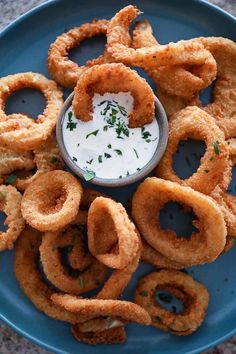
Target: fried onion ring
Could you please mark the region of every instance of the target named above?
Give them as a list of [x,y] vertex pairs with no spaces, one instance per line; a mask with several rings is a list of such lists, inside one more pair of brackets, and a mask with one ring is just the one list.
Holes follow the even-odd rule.
[[[194,280],[191,276],[179,271],[171,270],[162,270],[160,271],[151,273],[140,280],[134,294],[134,301],[148,311],[152,319],[152,325],[175,335],[182,336],[190,334],[196,330],[200,326],[204,319],[209,300],[209,293],[205,286]],[[178,298],[183,301],[184,309],[181,313],[173,313],[159,305],[155,298],[156,292],[159,290],[164,290],[168,291]],[[145,297],[143,295],[145,291]]]
[[[154,95],[152,90],[144,78],[140,77],[137,72],[127,67],[120,63],[95,65],[84,72],[80,77],[74,90],[75,94],[73,100],[73,109],[76,117],[83,121],[88,121],[92,119],[92,100],[94,93],[103,94],[107,92],[115,93],[122,92],[131,92],[134,99],[134,108],[129,117],[129,126],[132,128],[139,127],[152,122],[155,110],[154,103]],[[143,103],[145,100],[145,106]]]
[[[223,133],[215,123],[215,119],[197,107],[193,106],[180,111],[173,116],[169,124],[169,136],[166,150],[156,170],[156,175],[161,178],[177,182],[183,185],[189,186],[196,190],[205,194],[210,194],[218,184],[224,186],[226,183],[226,174],[230,175],[230,164],[228,156],[228,150]],[[205,153],[201,159],[200,164],[197,170],[193,175],[186,179],[182,179],[177,176],[173,167],[173,157],[178,147],[179,141],[193,138],[192,139],[205,141],[207,147]]]
[[[101,284],[104,279],[106,271],[106,267],[95,259],[88,253],[84,250],[84,239],[83,228],[87,223],[87,212],[80,211],[72,225],[64,231],[52,232],[48,232],[44,234],[40,248],[40,259],[42,263],[44,272],[48,280],[55,286],[62,291],[72,294],[79,295],[94,289]],[[74,276],[70,274],[62,262],[62,253],[63,249],[67,249],[67,256],[70,267],[74,270],[80,271]]]
[[82,194],[82,187],[78,180],[68,172],[58,170],[53,171],[41,175],[26,188],[22,200],[21,208],[23,216],[27,222],[29,224],[40,231],[56,231],[62,229],[73,221],[77,215]]
[[22,153],[16,152],[12,150],[6,148],[0,147],[0,182],[1,184],[6,183],[6,178],[13,172],[17,170],[23,170],[28,171],[34,168],[35,164],[33,160],[33,156],[31,152],[26,152]]
[[[63,94],[54,81],[48,79],[42,75],[37,73],[27,72],[7,76],[0,79],[0,145],[18,151],[28,151],[36,148],[50,136],[56,124],[57,118],[63,104]],[[43,113],[38,116],[36,120],[30,118],[23,114],[17,113],[19,114],[6,115],[4,109],[6,100],[12,92],[24,88],[31,88],[40,90],[43,94],[46,100],[46,107]]]
[[135,49],[130,47],[127,33],[129,30],[129,26],[131,23],[137,16],[140,12],[135,6],[129,5],[121,10],[110,20],[107,33],[107,53],[115,60],[121,62],[127,65],[133,65],[142,67],[145,71],[146,66],[156,68],[161,66],[176,65],[196,65],[200,67],[202,76],[207,75],[211,66],[215,66],[215,62],[214,59],[208,50],[206,50],[202,44],[197,42],[196,43],[189,40],[183,40],[176,43],[170,43],[166,45],[157,45],[149,47]]
[[[235,68],[236,54],[236,43],[228,39],[220,37],[200,37],[191,40],[195,43],[201,43],[206,49],[210,51],[217,63],[217,75],[212,96],[212,101],[205,107],[202,108],[214,117],[218,126],[223,130],[227,139],[232,138],[236,136],[236,126],[235,122],[236,116],[235,112],[236,96],[236,72]],[[185,99],[172,95],[161,89],[158,89],[158,96],[164,107],[168,115],[170,115],[187,106],[192,105],[197,105],[201,106],[201,102],[196,95],[193,100]]]
[[[89,209],[88,216],[88,247],[93,256],[97,258],[101,262],[111,268],[122,269],[128,265],[138,250],[139,246],[139,238],[136,232],[134,224],[129,219],[124,207],[119,203],[117,203],[110,198],[98,197],[92,203]],[[118,249],[115,253],[111,251],[111,248],[118,243]]]
[[[61,157],[59,149],[57,143],[54,133],[49,139],[38,148],[33,151],[34,158],[32,160],[31,164],[33,163],[29,169],[27,165],[18,166],[13,170],[11,172],[17,171],[15,173],[17,177],[14,183],[12,183],[18,190],[23,191],[38,177],[42,174],[50,171],[62,169],[64,165],[64,163]],[[29,152],[24,153],[20,155],[24,156],[24,154],[29,154]],[[36,172],[34,174],[34,168],[36,168]]]
[[[123,320],[126,322],[133,322],[145,325],[150,325],[150,317],[145,309],[131,302],[127,301],[116,300],[88,299],[82,299],[71,295],[65,294],[54,294],[50,297],[54,304],[60,306],[70,312],[78,314],[81,322],[85,322],[90,319],[98,318],[102,316],[108,316],[113,318],[117,318],[122,321]],[[86,317],[84,321],[82,320],[83,316]]]
[[[156,68],[145,68],[149,76],[153,79],[155,83],[169,94],[181,97],[185,99],[191,99],[201,90],[210,85],[215,78],[217,69],[215,60],[210,60],[199,67],[195,66],[188,67],[187,65],[183,66],[163,66]],[[152,28],[150,24],[147,20],[136,22],[133,36],[132,46],[136,49],[138,48],[149,47],[159,44],[152,32]]]
[[78,317],[77,315],[67,311],[56,305],[50,300],[50,297],[54,292],[42,279],[37,266],[39,247],[41,243],[43,234],[40,232],[26,225],[26,229],[22,232],[21,237],[17,240],[14,262],[14,271],[18,282],[23,293],[30,299],[37,309],[49,316],[57,320],[68,322],[73,324],[78,323]]
[[123,292],[130,280],[133,274],[136,270],[138,266],[141,254],[141,242],[137,253],[131,261],[125,268],[121,269],[115,269],[100,291],[95,297],[97,299],[117,299]]
[[83,40],[104,34],[105,36],[107,32],[108,21],[104,19],[100,20],[95,20],[81,25],[70,30],[69,31],[58,36],[55,41],[50,46],[48,54],[48,69],[50,73],[54,80],[64,87],[73,88],[76,84],[81,75],[87,68],[87,66],[91,66],[97,64],[102,64],[107,61],[107,57],[106,53],[105,53],[97,58],[87,62],[84,66],[79,66],[74,62],[69,59],[69,51],[73,48],[79,45]]
[[8,226],[8,228],[5,232],[1,231],[0,234],[0,251],[8,249],[12,249],[15,241],[20,235],[25,226],[25,222],[22,216],[21,211],[21,204],[22,196],[13,186],[9,186],[1,185],[0,188],[0,211],[4,212],[7,217],[3,224]]
[[[223,214],[226,222],[227,229],[228,235],[232,237],[236,237],[236,196],[233,195],[227,192],[227,189],[231,181],[231,173],[228,178],[226,186],[224,186],[225,188],[220,187],[218,184],[211,194],[211,197],[214,198],[221,208]],[[236,164],[236,139],[231,139],[227,141],[227,145],[229,149],[229,154],[231,166],[231,171],[232,173],[232,169]]]
[[127,338],[125,331],[123,327],[120,327],[112,328],[100,331],[92,332],[81,332],[79,328],[79,325],[73,325],[72,328],[72,333],[75,338],[76,339],[81,342],[83,342],[91,345],[104,344],[120,344],[126,342]]
[[[189,187],[185,187],[173,182],[167,181],[152,177],[145,180],[138,188],[133,197],[132,204],[132,216],[136,224],[144,239],[155,249],[168,258],[176,262],[192,265],[207,263],[214,261],[224,249],[226,238],[226,229],[224,219],[220,209],[213,199],[198,192]],[[169,201],[178,202],[192,208],[198,219],[194,221],[194,226],[199,230],[192,233],[191,238],[187,239],[182,237],[177,237],[176,233],[172,230],[165,230],[161,229],[159,218],[160,210]]]

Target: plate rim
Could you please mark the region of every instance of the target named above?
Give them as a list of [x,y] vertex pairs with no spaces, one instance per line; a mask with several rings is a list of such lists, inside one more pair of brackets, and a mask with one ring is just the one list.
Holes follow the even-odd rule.
[[[24,338],[28,339],[28,340],[42,348],[52,352],[56,354],[69,354],[65,350],[56,349],[49,344],[43,342],[36,337],[26,332],[18,326],[17,326],[10,320],[2,314],[0,309],[0,320],[10,328],[16,333]],[[39,13],[41,10],[51,6],[54,4],[59,3],[66,0],[46,0],[46,1],[32,8],[25,12],[0,30],[0,39],[22,22],[33,15]],[[216,5],[211,3],[206,0],[191,0],[192,2],[204,7],[204,6],[212,10],[221,14],[226,18],[232,20],[236,25],[236,16],[229,13]],[[191,350],[186,354],[196,354],[214,347],[220,343],[225,341],[236,333],[236,324],[235,328],[230,332],[208,344],[203,345],[196,349]]]

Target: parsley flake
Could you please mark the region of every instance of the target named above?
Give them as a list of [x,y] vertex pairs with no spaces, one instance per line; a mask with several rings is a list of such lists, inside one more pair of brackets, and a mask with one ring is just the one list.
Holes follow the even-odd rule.
[[219,146],[219,142],[217,141],[216,140],[213,144],[215,154],[218,155],[220,154],[219,148],[218,144]]
[[139,157],[139,156],[136,149],[134,147],[133,149],[135,154],[138,159]]
[[58,158],[56,156],[52,156],[50,160],[50,162],[54,164],[54,163],[58,162]]
[[12,174],[8,176],[5,181],[6,184],[11,184],[16,181],[17,177],[15,174]]
[[104,156],[107,158],[111,158],[111,155],[107,153],[104,153]]
[[73,161],[78,161],[78,159],[77,158],[73,156],[72,160],[73,158]]
[[83,174],[85,175],[83,175],[85,180],[88,181],[92,180],[96,175],[94,171],[90,170],[88,170]]
[[118,149],[114,149],[114,150],[118,155],[122,155],[122,151]]
[[99,131],[99,129],[98,129],[94,131],[89,133],[89,134],[86,135],[86,140],[88,137],[94,135],[92,136],[96,136]]
[[98,162],[101,163],[102,163],[102,155],[99,155],[98,158]]

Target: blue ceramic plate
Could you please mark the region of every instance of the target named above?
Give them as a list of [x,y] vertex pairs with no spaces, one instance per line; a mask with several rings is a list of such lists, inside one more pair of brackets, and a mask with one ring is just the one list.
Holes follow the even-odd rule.
[[[196,278],[207,286],[211,296],[206,318],[202,327],[194,334],[186,338],[178,338],[151,327],[143,327],[136,325],[127,326],[128,342],[122,345],[90,347],[76,342],[71,335],[69,326],[53,320],[36,310],[31,303],[20,290],[15,278],[13,270],[14,251],[0,253],[0,317],[17,332],[54,353],[115,353],[156,353],[160,354],[191,353],[200,352],[226,339],[236,332],[236,287],[235,268],[236,246],[213,264],[196,267],[188,271]],[[47,2],[26,14],[6,28],[0,35],[0,76],[25,71],[38,71],[48,76],[46,61],[49,44],[54,41],[55,37],[67,29],[95,18],[110,18],[117,10],[131,2],[122,0],[102,1],[91,0],[87,2],[78,0],[64,0]],[[155,35],[161,43],[200,36],[223,36],[236,40],[236,20],[226,13],[202,1],[186,0],[177,1],[173,0],[132,1],[142,10],[153,25]],[[186,177],[196,168],[199,161],[199,157],[204,151],[203,143],[189,143],[181,145],[179,151],[175,158],[175,163],[178,174]],[[11,98],[7,103],[7,112],[20,111],[32,114],[38,113],[42,108],[44,103],[41,94],[26,90],[22,90]],[[176,206],[171,205],[162,214],[162,227],[171,227],[188,234],[191,227],[191,217],[181,214]],[[81,63],[102,51],[101,42],[90,40],[70,55]],[[140,276],[150,271],[151,267],[141,264],[123,297],[131,300],[133,290]],[[122,189],[104,191],[122,201],[127,201],[137,186]],[[232,194],[235,189],[233,182],[231,186]],[[203,99],[207,101],[207,94]]]

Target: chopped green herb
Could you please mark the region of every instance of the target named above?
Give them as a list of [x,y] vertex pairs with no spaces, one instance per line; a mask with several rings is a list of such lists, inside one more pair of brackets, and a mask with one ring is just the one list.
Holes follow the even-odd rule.
[[84,279],[83,276],[80,276],[79,280],[80,278],[80,287],[83,288],[85,287]]
[[106,125],[103,127],[103,131],[107,131],[109,127],[110,126]]
[[119,178],[120,179],[123,177],[120,175]]
[[73,158],[73,161],[78,161],[78,159],[77,158],[73,156],[72,160]]
[[111,158],[111,155],[107,153],[104,153],[104,156],[107,158]]
[[212,155],[209,159],[211,162],[213,160],[213,156]]
[[91,164],[93,162],[93,158],[90,160],[85,162],[88,164]]
[[120,105],[116,102],[117,104],[117,106],[120,112],[123,116],[126,116],[127,114],[127,112],[125,108],[124,107]]
[[98,158],[98,162],[101,163],[102,163],[102,155],[99,155]]
[[166,303],[171,303],[173,299],[173,296],[171,294],[163,293],[159,293],[158,296],[158,298],[162,301]]
[[209,173],[209,170],[207,169],[204,170],[205,173]]
[[140,292],[139,291],[139,295],[145,297],[149,296],[148,295],[148,291],[144,290]]
[[218,147],[219,143],[218,141],[215,141],[213,144],[215,154],[218,155],[219,155],[220,151],[219,150],[219,145]]
[[142,169],[138,168],[137,167],[137,171],[140,171]]
[[118,112],[116,109],[112,108],[111,117],[111,122],[113,125],[116,121],[116,115]]
[[90,136],[92,136],[90,135],[96,136],[99,131],[99,129],[98,129],[94,131],[89,133],[89,134],[86,135],[86,139]]
[[126,176],[129,176],[130,175],[129,171],[127,171]]
[[84,178],[86,181],[90,181],[92,179],[96,176],[95,172],[91,170],[87,170],[84,174]]
[[64,247],[64,251],[67,255],[68,254],[73,250],[73,245],[69,245]]
[[136,149],[134,147],[133,149],[135,154],[138,159],[139,157],[139,156]]
[[58,158],[56,156],[52,156],[50,162],[54,164],[54,163],[58,162]]
[[156,322],[162,322],[162,317],[160,316],[155,316],[154,319]]
[[141,130],[142,139],[146,139],[145,140],[149,138],[150,136],[151,138],[151,133],[150,132],[145,130],[145,127],[142,127]]
[[228,146],[230,143],[230,141],[227,141]]
[[80,143],[78,143],[77,145],[79,148],[80,144]]
[[17,177],[15,174],[12,174],[8,176],[5,181],[6,184],[11,184],[16,181]]
[[114,150],[118,155],[122,155],[122,151],[118,149],[114,149]]
[[152,142],[151,141],[151,139],[146,139],[145,141],[148,143]]
[[107,147],[110,149],[112,148],[112,145],[110,144],[109,143]]
[[70,129],[68,130],[72,131],[76,128],[77,124],[77,123],[72,121],[72,113],[71,110],[68,114],[68,120],[67,124],[66,129]]

